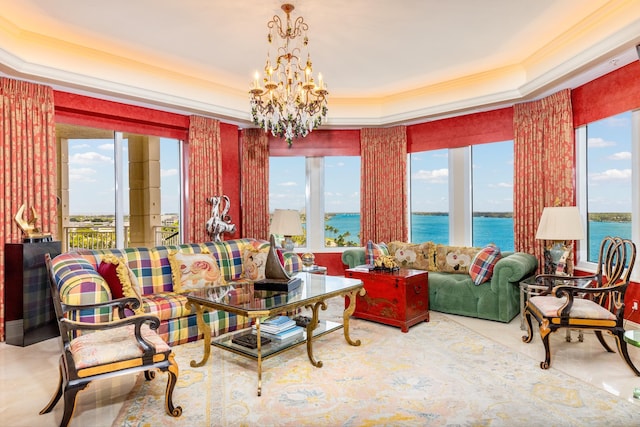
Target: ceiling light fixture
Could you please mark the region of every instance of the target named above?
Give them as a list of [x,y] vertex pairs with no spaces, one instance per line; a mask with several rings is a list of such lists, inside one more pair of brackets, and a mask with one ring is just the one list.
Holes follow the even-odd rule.
[[[309,132],[321,125],[327,114],[327,89],[319,72],[317,85],[314,79],[311,60],[308,51],[307,25],[302,17],[297,17],[293,23],[290,14],[295,8],[290,4],[284,4],[280,7],[286,14],[286,23],[276,14],[268,24],[269,32],[268,37],[269,47],[261,86],[259,73],[255,72],[255,78],[250,90],[250,103],[253,122],[266,131],[271,131],[272,135],[284,138],[291,148],[293,138],[301,138],[307,136]],[[275,67],[271,60],[272,50],[275,58]],[[306,52],[306,63],[300,58]]]

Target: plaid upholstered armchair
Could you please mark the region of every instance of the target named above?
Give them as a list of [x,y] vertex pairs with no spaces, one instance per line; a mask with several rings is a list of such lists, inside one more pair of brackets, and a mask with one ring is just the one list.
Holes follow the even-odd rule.
[[[57,389],[51,400],[39,414],[49,413],[64,396],[64,411],[60,426],[68,426],[74,411],[77,393],[85,388],[92,381],[122,375],[143,372],[147,380],[154,379],[156,369],[168,374],[165,403],[166,413],[176,418],[182,414],[182,407],[173,405],[172,396],[178,376],[178,368],[171,349],[156,333],[159,323],[158,317],[146,315],[136,315],[125,319],[124,310],[126,306],[138,307],[140,303],[136,298],[121,298],[101,304],[83,305],[67,305],[62,302],[54,278],[50,257],[47,253],[45,259],[48,271],[52,298],[60,333],[61,353],[59,364],[60,377]],[[89,323],[71,320],[68,314],[74,311],[100,308],[117,309],[121,319],[104,323]]]

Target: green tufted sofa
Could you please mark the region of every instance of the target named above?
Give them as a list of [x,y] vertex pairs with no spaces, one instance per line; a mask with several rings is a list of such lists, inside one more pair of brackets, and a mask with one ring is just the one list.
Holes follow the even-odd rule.
[[[535,273],[537,266],[537,259],[532,255],[521,252],[503,252],[502,257],[495,265],[491,280],[479,285],[474,284],[469,274],[458,274],[434,271],[429,271],[429,309],[435,311],[478,318],[503,322],[509,322],[520,312],[519,297],[519,282],[525,278]],[[350,268],[366,264],[364,247],[347,249],[342,255],[342,261]]]

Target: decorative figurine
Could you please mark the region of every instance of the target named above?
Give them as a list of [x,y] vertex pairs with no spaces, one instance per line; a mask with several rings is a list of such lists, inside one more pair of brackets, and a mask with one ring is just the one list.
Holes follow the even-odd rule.
[[224,195],[222,196],[215,196],[208,199],[206,201],[212,205],[211,217],[206,223],[207,232],[212,240],[217,242],[221,241],[221,233],[235,233],[236,229],[236,225],[231,223],[231,218],[228,214],[230,207],[230,200],[228,196]]
[[25,242],[42,241],[50,241],[52,237],[50,233],[42,233],[37,227],[38,216],[34,208],[31,206],[31,217],[29,220],[25,220],[23,216],[27,204],[22,204],[14,218],[18,226],[23,232]]

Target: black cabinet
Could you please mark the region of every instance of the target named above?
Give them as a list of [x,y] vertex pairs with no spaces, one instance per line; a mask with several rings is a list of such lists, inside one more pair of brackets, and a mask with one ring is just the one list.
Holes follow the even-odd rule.
[[5,321],[6,343],[14,345],[25,346],[59,335],[48,282],[48,274],[44,260],[44,255],[49,252],[52,258],[61,253],[61,243],[57,241],[27,243],[5,244]]

